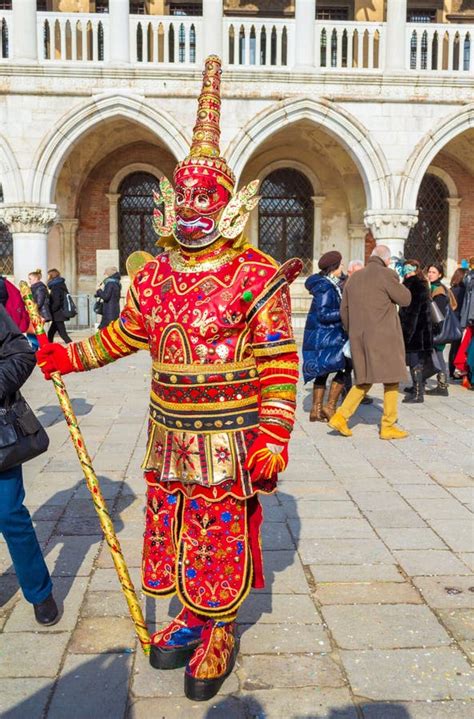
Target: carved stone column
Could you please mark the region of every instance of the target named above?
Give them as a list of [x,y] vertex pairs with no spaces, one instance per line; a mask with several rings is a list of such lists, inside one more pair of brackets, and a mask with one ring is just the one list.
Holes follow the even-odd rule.
[[391,250],[394,257],[403,257],[404,253],[404,245],[411,229],[415,225],[418,220],[418,210],[385,209],[383,210],[369,210],[364,213],[364,222],[366,226],[371,232],[377,244],[387,245]]
[[47,269],[47,245],[48,231],[57,218],[56,206],[30,206],[26,205],[14,206],[7,205],[0,208],[0,221],[7,225],[13,237],[13,258],[15,283],[27,279],[28,273],[37,268],[41,269],[45,276]]
[[61,229],[61,238],[62,242],[61,253],[61,270],[63,275],[66,279],[68,288],[72,293],[76,293],[77,289],[77,263],[76,238],[79,221],[77,218],[63,218],[60,223]]
[[364,224],[355,224],[349,224],[348,229],[350,242],[349,249],[349,261],[359,259],[364,262],[365,254],[365,238],[368,230]]
[[318,196],[312,196],[312,200],[314,208],[314,220],[313,249],[313,273],[319,272],[318,263],[321,253],[322,229],[322,207],[326,198],[323,194]]
[[459,241],[460,216],[461,210],[460,205],[463,199],[459,197],[449,197],[447,201],[449,208],[448,240],[447,257],[447,278],[451,277],[458,265]]
[[109,201],[109,243],[110,249],[118,249],[118,204],[121,196],[120,193],[107,193],[106,196]]

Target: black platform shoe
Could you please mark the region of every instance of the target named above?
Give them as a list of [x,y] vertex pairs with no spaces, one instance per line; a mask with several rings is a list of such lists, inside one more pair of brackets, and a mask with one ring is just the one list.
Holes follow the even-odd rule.
[[[225,680],[232,672],[239,652],[240,642],[236,635],[235,622],[225,623],[211,620],[204,628],[202,636],[202,646],[197,649],[186,668],[184,679],[184,691],[187,698],[193,701],[206,701],[213,698],[217,694]],[[209,666],[217,667],[222,672],[217,677],[205,678]]]
[[43,602],[33,605],[34,609],[35,618],[38,623],[44,626],[50,626],[56,624],[59,620],[59,610],[52,594],[50,594]]
[[201,644],[201,635],[204,624],[191,627],[188,626],[188,615],[189,611],[187,608],[183,608],[176,618],[163,630],[155,634],[152,638],[149,661],[152,667],[156,669],[169,670],[185,666],[192,656],[197,647]]

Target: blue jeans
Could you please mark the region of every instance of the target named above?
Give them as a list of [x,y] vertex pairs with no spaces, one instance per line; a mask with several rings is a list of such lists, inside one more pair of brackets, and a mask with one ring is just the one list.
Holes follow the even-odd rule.
[[27,601],[34,604],[42,603],[52,592],[52,582],[39,545],[29,512],[23,504],[25,497],[21,465],[0,473],[0,532],[4,535],[18,579],[20,586]]

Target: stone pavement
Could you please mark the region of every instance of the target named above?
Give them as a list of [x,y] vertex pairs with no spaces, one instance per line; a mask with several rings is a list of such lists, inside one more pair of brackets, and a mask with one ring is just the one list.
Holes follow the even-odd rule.
[[[183,697],[183,671],[158,672],[150,668],[137,645],[125,605],[52,388],[36,371],[24,391],[49,429],[50,453],[26,465],[27,504],[32,512],[64,613],[59,624],[43,631],[34,623],[31,607],[20,597],[4,542],[0,544],[0,716],[6,719],[98,719],[191,718],[394,719],[466,719],[473,716],[473,675],[467,658],[474,653],[473,502],[472,478],[473,394],[454,386],[449,398],[430,398],[421,406],[400,405],[401,423],[411,432],[408,440],[391,443],[378,440],[376,424],[380,417],[380,392],[374,390],[375,404],[361,409],[352,439],[335,436],[326,426],[307,422],[309,391],[301,386],[298,419],[291,447],[291,465],[281,481],[280,494],[264,499],[266,521],[264,536],[267,588],[251,594],[239,616],[242,641],[237,669],[212,703],[194,705]],[[66,379],[104,494],[113,510],[114,520],[134,581],[139,584],[144,485],[139,468],[145,445],[147,391],[151,375],[148,355],[141,353],[96,372]],[[142,600],[151,629],[177,610],[177,601]]]

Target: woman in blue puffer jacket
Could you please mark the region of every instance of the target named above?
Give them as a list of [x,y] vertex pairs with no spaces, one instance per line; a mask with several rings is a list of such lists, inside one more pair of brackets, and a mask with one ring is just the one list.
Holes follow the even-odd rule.
[[[343,347],[348,338],[343,328],[340,313],[342,291],[339,285],[339,279],[342,273],[342,255],[337,251],[331,251],[323,254],[318,263],[320,273],[312,275],[306,280],[305,287],[314,296],[306,321],[303,344],[303,373],[305,382],[314,380],[312,408],[310,412],[310,421],[328,421],[335,412],[338,400],[344,388],[344,373],[346,362],[343,352]],[[330,387],[327,404],[323,406],[323,402],[328,374],[336,372]]]

